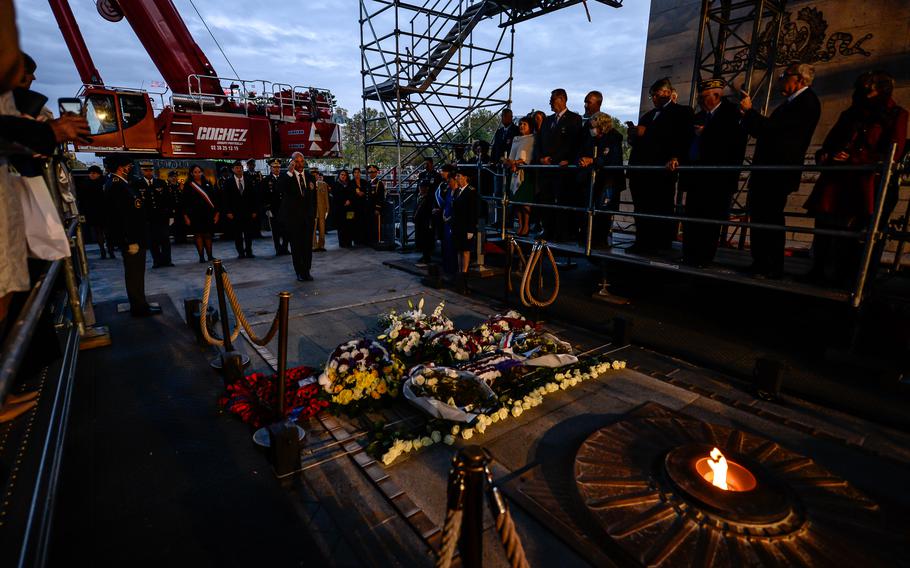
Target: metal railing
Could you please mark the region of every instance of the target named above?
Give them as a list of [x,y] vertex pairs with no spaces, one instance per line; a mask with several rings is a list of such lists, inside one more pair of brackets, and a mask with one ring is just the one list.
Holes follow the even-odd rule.
[[[17,548],[5,547],[0,556],[0,564],[21,566],[42,566],[46,564],[65,437],[81,339],[93,322],[87,266],[81,231],[81,219],[72,204],[64,204],[61,194],[62,186],[61,174],[62,158],[58,155],[45,162],[43,176],[64,222],[72,256],[45,263],[40,275],[36,278],[0,347],[0,402],[4,401],[19,378],[26,361],[36,354],[54,353],[62,345],[62,355],[39,362],[48,370],[53,369],[53,374],[45,379],[40,399],[43,430],[31,432],[21,443],[30,445],[18,448],[16,468],[28,466],[31,476],[15,482],[16,491],[7,493],[2,508],[14,505],[25,513],[23,518],[5,518],[4,531],[18,536]],[[43,345],[39,352],[34,342],[38,327],[53,322],[55,330],[53,345]],[[57,282],[62,272],[65,280],[62,294]],[[45,317],[49,313],[58,314],[54,320]]]
[[[476,169],[476,186],[481,204],[491,204],[499,209],[501,223],[497,231],[502,240],[508,235],[507,219],[510,206],[524,206],[555,211],[574,212],[585,215],[584,246],[579,246],[556,242],[549,243],[553,249],[580,255],[621,261],[697,275],[849,302],[856,309],[862,304],[877,241],[890,236],[892,232],[881,230],[882,218],[892,175],[899,167],[893,163],[897,145],[892,145],[887,160],[876,164],[832,166],[810,165],[748,165],[678,166],[677,172],[852,172],[866,172],[878,175],[874,208],[866,229],[853,231],[739,221],[731,219],[716,219],[599,208],[594,205],[595,180],[599,172],[633,172],[640,171],[667,172],[666,167],[658,165],[626,165],[606,166],[596,169],[570,165],[522,165],[520,169],[554,172],[590,171],[586,206],[513,201],[502,182],[502,195],[483,196],[483,173],[504,178],[506,174],[485,164],[477,163],[458,164],[464,168]],[[711,270],[628,254],[615,247],[610,247],[606,250],[593,250],[593,226],[597,216],[620,217],[738,227],[742,229],[757,229],[839,237],[861,240],[864,247],[853,287],[845,292],[792,282],[750,277],[730,271]],[[478,265],[483,263],[483,239],[488,229],[478,215],[477,238]],[[518,237],[519,241],[533,241]]]

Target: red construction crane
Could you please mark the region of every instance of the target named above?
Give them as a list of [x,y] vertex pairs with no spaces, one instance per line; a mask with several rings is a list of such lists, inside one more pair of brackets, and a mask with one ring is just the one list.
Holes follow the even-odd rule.
[[92,144],[76,146],[76,150],[103,154],[124,152],[182,159],[232,159],[261,158],[301,151],[306,157],[323,158],[338,157],[341,153],[339,126],[333,120],[335,99],[329,90],[258,80],[229,79],[229,87],[225,88],[210,62],[193,38],[171,0],[97,0],[98,11],[106,19],[113,22],[126,19],[170,88],[160,95],[159,112],[156,117],[149,91],[106,86],[95,66],[67,0],[48,0],[78,70],[83,86],[81,92],[92,133]]

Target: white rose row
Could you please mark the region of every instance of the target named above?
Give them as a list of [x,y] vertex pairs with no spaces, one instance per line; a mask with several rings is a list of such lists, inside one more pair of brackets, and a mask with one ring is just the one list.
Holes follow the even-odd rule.
[[544,396],[560,390],[571,388],[586,380],[598,378],[609,370],[618,370],[626,367],[626,362],[617,360],[610,363],[602,362],[588,367],[587,371],[577,368],[561,373],[556,373],[551,381],[530,392],[520,400],[509,399],[504,406],[488,415],[479,415],[472,428],[463,428],[457,424],[453,425],[449,433],[445,434],[438,430],[434,431],[429,435],[412,439],[396,439],[380,460],[386,465],[390,465],[401,455],[441,442],[450,445],[454,444],[455,437],[459,435],[466,440],[473,438],[475,434],[483,436],[488,426],[509,419],[510,414],[513,418],[519,417],[524,411],[542,404]]

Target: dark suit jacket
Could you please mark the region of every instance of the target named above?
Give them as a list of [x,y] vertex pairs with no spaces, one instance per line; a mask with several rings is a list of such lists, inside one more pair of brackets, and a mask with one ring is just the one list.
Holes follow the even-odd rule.
[[260,209],[261,199],[259,188],[254,178],[248,173],[244,171],[243,176],[244,193],[241,195],[233,173],[225,182],[222,187],[223,191],[223,210],[225,214],[233,214],[235,221],[240,222],[248,221],[254,213],[258,213]]
[[[818,98],[812,89],[808,88],[790,102],[786,101],[780,105],[767,117],[752,109],[743,116],[742,123],[747,133],[756,138],[756,145],[753,161],[754,165],[802,165],[809,145],[820,117],[821,106]],[[750,178],[750,188],[758,188],[789,193],[798,190],[801,178],[801,172],[753,172]]]
[[477,229],[477,219],[478,215],[477,206],[477,190],[472,186],[468,185],[459,192],[458,196],[454,199],[452,209],[452,230],[454,242],[457,244],[466,242],[468,233],[476,233]]
[[136,186],[132,186],[117,176],[111,175],[105,187],[105,193],[110,201],[111,219],[110,229],[111,235],[115,243],[122,247],[137,243],[141,247],[147,247],[147,226],[144,200]]
[[578,161],[582,139],[582,119],[580,115],[567,109],[561,119],[557,122],[555,113],[546,118],[536,139],[537,146],[534,151],[538,159],[549,156],[552,164],[557,164],[562,161],[573,163]]
[[309,176],[304,172],[304,183],[299,187],[294,176],[282,173],[282,178],[279,184],[282,196],[280,217],[288,234],[292,237],[312,238],[315,225],[316,209],[316,191],[311,185]]
[[[701,135],[693,137],[689,151],[684,163],[695,165],[742,165],[748,137],[741,123],[741,115],[737,104],[722,100],[709,119],[707,111],[700,111],[694,118],[694,123],[704,125]],[[728,194],[734,193],[738,186],[739,172],[684,172],[680,178],[681,185],[686,189],[705,188]]]
[[491,157],[494,163],[499,163],[504,156],[508,158],[508,153],[510,149],[513,138],[519,134],[519,129],[514,122],[507,127],[501,124],[494,134],[491,146]]
[[643,136],[637,137],[630,128],[629,142],[632,147],[629,163],[637,165],[665,165],[672,157],[683,161],[688,154],[691,139],[693,135],[693,114],[689,107],[670,102],[659,109],[653,109],[642,116],[638,124],[646,129]]

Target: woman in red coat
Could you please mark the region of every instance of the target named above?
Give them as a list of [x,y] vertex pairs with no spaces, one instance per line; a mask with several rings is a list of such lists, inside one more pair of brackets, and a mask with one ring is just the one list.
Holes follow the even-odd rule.
[[[894,80],[887,72],[878,71],[863,74],[856,80],[852,106],[843,112],[828,134],[816,155],[818,165],[853,165],[874,164],[887,159],[892,143],[897,145],[896,160],[902,157],[907,136],[908,111],[897,105],[893,98]],[[838,172],[830,171],[820,175],[805,207],[816,218],[815,227],[820,228],[859,231],[866,229],[873,213],[881,176],[874,172]],[[813,267],[808,277],[817,282],[827,282],[826,267],[833,267],[834,284],[850,287],[855,282],[864,243],[852,238],[816,235],[813,245]]]

